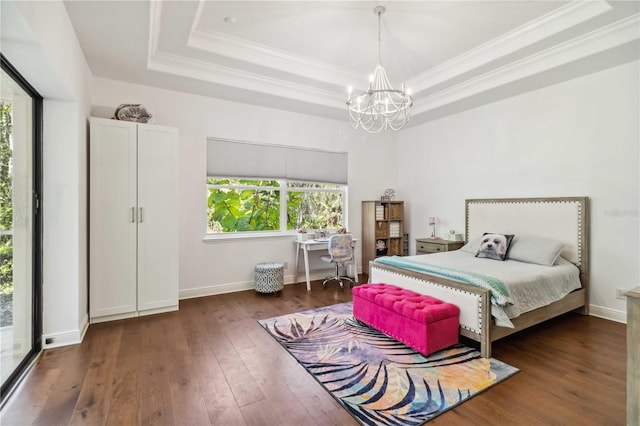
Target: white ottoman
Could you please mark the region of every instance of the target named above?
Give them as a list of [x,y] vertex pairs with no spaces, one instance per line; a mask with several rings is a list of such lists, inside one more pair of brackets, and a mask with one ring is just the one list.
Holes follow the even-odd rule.
[[280,293],[284,287],[284,263],[271,262],[273,263],[260,263],[255,266],[255,291],[261,293]]

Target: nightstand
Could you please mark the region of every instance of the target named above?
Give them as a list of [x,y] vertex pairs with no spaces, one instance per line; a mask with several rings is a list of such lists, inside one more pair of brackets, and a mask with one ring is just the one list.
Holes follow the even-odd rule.
[[451,251],[456,250],[462,247],[466,243],[463,241],[453,241],[445,240],[437,238],[423,238],[419,239],[416,239],[416,255]]

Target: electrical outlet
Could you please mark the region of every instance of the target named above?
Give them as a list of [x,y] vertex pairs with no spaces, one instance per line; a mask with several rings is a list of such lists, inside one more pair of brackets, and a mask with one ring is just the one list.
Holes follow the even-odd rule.
[[628,289],[622,288],[616,288],[616,298],[621,300],[625,300],[626,298],[625,294],[627,290]]
[[284,269],[288,269],[288,263],[289,262],[285,261],[283,262],[282,262],[284,266]]

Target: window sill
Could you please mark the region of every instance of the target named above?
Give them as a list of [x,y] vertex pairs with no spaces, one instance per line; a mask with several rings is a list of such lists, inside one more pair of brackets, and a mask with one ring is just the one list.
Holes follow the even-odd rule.
[[296,236],[296,232],[292,232],[290,233],[257,233],[247,234],[243,233],[233,234],[208,234],[203,237],[203,242],[207,243],[211,243],[235,241],[260,240],[272,239],[273,240],[282,240],[284,239],[295,240]]

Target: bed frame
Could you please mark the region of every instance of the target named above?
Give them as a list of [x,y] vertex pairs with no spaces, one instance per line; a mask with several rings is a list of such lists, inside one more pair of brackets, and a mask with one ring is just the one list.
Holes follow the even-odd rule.
[[490,232],[541,237],[563,242],[565,246],[561,255],[579,268],[582,288],[572,292],[559,301],[523,314],[512,320],[515,328],[498,327],[491,318],[490,291],[456,281],[381,264],[370,262],[369,283],[389,283],[456,304],[460,307],[460,334],[480,343],[481,354],[488,359],[491,355],[491,343],[499,339],[549,319],[574,310],[588,315],[589,275],[589,213],[587,197],[555,197],[547,198],[467,199],[465,203],[466,242],[486,232]]

